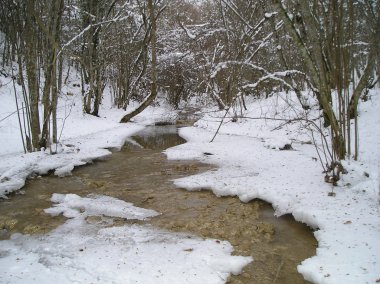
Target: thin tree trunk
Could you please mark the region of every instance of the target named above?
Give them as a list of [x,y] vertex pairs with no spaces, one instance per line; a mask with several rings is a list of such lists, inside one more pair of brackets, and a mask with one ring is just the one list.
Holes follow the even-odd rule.
[[[294,43],[298,49],[301,56],[304,61],[305,66],[310,76],[312,85],[316,91],[315,93],[320,105],[323,109],[324,121],[324,126],[326,127],[331,125],[332,135],[332,140],[333,148],[340,159],[344,159],[346,152],[345,141],[340,129],[338,121],[334,113],[331,102],[331,92],[328,81],[323,59],[314,59],[311,55],[307,47],[297,31],[297,29],[289,17],[281,1],[282,0],[275,0],[274,2],[280,17],[283,21],[286,30],[292,38]],[[308,3],[305,1],[302,2],[307,17],[311,18]],[[316,38],[311,40],[319,51],[319,44]],[[314,37],[313,33],[310,37]]]
[[151,92],[145,100],[134,110],[123,117],[120,122],[125,123],[129,121],[133,117],[140,113],[153,102],[157,95],[157,64],[156,43],[157,39],[156,38],[156,21],[153,0],[148,0],[148,9],[149,15],[151,22],[151,52],[152,56],[151,69]]
[[[26,22],[24,36],[26,45],[25,46],[25,52],[26,69],[28,81],[28,86],[30,101],[30,117],[31,135],[32,135],[31,139],[33,151],[40,149],[39,142],[40,135],[41,133],[39,117],[39,107],[38,109],[39,97],[38,77],[37,70],[38,72],[37,60],[38,62],[36,44],[37,37],[35,29],[36,25],[33,19],[32,13],[26,13]],[[27,11],[34,11],[34,0],[26,0],[26,7]]]
[[15,84],[15,79],[13,73],[13,67],[12,69],[12,79],[14,94],[16,105],[17,114],[19,123],[19,128],[22,142],[24,151],[25,154],[26,152],[26,147],[24,138],[23,133],[22,125],[21,121],[20,112],[17,95]]
[[[53,82],[51,86],[51,110],[52,114],[51,115],[53,131],[52,136],[53,143],[57,143],[57,113],[58,95],[59,93],[57,89],[57,61],[55,58],[52,73]],[[58,51],[54,50],[55,54]]]
[[368,60],[362,76],[361,77],[355,89],[350,101],[349,108],[350,118],[355,118],[355,116],[359,99],[364,89],[364,88],[368,86],[368,81],[371,75],[374,71],[376,64],[376,60],[379,56],[380,50],[380,9],[378,9],[376,29],[368,56],[367,55]]
[[46,61],[47,66],[45,66],[45,78],[42,101],[44,109],[43,110],[43,120],[41,137],[39,142],[40,146],[46,148],[48,143],[50,134],[49,133],[49,126],[51,114],[51,101],[50,97],[51,91],[51,87],[53,83],[54,78],[52,78],[52,73],[54,57],[54,53],[53,55],[54,50],[50,50],[49,52],[48,50],[48,55]]

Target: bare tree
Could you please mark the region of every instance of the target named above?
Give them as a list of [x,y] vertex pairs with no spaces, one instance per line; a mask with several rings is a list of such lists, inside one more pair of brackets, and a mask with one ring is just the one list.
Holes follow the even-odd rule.
[[[349,117],[356,116],[358,99],[366,86],[371,75],[374,71],[374,56],[378,50],[379,42],[379,5],[371,1],[364,1],[376,11],[372,15],[375,29],[369,32],[368,52],[365,59],[367,63],[364,68],[358,73],[354,71],[360,69],[358,62],[348,62],[349,55],[355,55],[349,52],[349,47],[353,47],[356,38],[352,38],[353,21],[359,22],[358,15],[353,13],[353,7],[354,1],[349,1],[348,5],[343,1],[315,1],[311,3],[307,1],[287,1],[286,6],[284,2],[275,0],[274,5],[286,31],[289,35],[297,49],[299,56],[303,59],[304,71],[323,111],[326,126],[331,126],[332,146],[337,159],[344,159],[347,152],[347,130],[350,126]],[[334,112],[334,101],[331,94],[334,89],[338,92],[339,113]],[[355,1],[355,5],[359,7],[366,5]],[[355,18],[349,22],[350,16]],[[357,75],[361,76],[356,80]]]
[[151,56],[151,74],[150,93],[142,102],[139,106],[124,116],[123,117],[120,122],[124,123],[129,122],[131,118],[135,116],[141,112],[153,102],[157,95],[157,60],[156,41],[157,43],[156,34],[157,29],[156,22],[156,18],[157,16],[155,12],[155,6],[152,0],[147,0],[147,10],[149,14],[150,24],[150,34]]
[[[45,148],[50,144],[51,138],[51,124],[53,124],[53,140],[56,141],[57,135],[56,112],[58,94],[57,87],[58,83],[57,66],[57,55],[59,48],[61,25],[61,19],[64,8],[64,1],[42,1],[29,0],[25,1],[18,1],[3,3],[7,14],[1,21],[1,26],[7,37],[10,41],[14,54],[11,61],[17,61],[18,67],[17,82],[21,84],[22,88],[23,99],[25,107],[24,123],[19,125],[22,127],[26,142],[26,147],[28,151],[33,151]],[[40,101],[42,101],[43,109],[43,118],[40,122]],[[44,80],[40,80],[43,75]],[[13,28],[4,28],[7,26]]]

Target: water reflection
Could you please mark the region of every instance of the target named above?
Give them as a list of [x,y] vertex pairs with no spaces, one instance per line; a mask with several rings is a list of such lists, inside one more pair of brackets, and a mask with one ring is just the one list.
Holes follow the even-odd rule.
[[[144,148],[149,149],[159,150],[163,150],[180,144],[185,143],[185,140],[178,135],[178,128],[173,125],[169,125],[165,126],[149,126],[145,128],[145,129],[138,133],[138,135],[132,136],[132,139]],[[130,147],[130,142],[125,145],[126,148]]]

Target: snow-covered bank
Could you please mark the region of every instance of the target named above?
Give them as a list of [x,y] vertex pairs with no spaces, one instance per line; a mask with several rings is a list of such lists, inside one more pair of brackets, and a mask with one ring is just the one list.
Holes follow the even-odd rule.
[[53,169],[56,175],[61,176],[69,175],[75,166],[83,165],[95,159],[101,158],[110,155],[111,151],[106,148],[120,148],[124,143],[126,138],[144,127],[140,125],[131,125],[125,126],[121,125],[105,130],[90,134],[85,136],[66,139],[64,144],[59,146],[57,154],[52,155],[47,151],[43,151],[25,154],[10,154],[1,157],[0,172],[0,197],[5,198],[7,194],[23,187],[25,183],[26,178],[32,174],[46,174]]
[[71,218],[63,225],[48,234],[32,236],[16,234],[9,240],[0,242],[0,283],[11,283],[122,283],[224,283],[230,273],[237,274],[247,264],[253,260],[249,257],[231,256],[233,249],[231,245],[227,242],[212,239],[204,240],[191,235],[175,234],[155,229],[149,226],[129,225],[114,227],[112,217],[117,217],[142,220],[157,215],[155,211],[135,207],[131,204],[117,199],[104,196],[90,196],[83,198],[73,194],[65,195],[55,194],[52,199],[57,205],[44,211],[54,215],[63,212],[65,216]]
[[[372,100],[363,104],[360,113],[361,130],[360,135],[361,147],[360,162],[349,161],[345,164],[350,173],[343,177],[338,186],[334,187],[324,182],[321,167],[318,161],[314,146],[303,142],[308,142],[307,130],[295,130],[291,124],[276,130],[280,122],[257,120],[246,120],[239,123],[228,122],[224,124],[214,142],[209,143],[220,121],[216,117],[224,114],[206,115],[195,127],[181,129],[180,134],[189,142],[167,150],[168,159],[197,159],[203,162],[218,165],[219,169],[175,180],[176,185],[191,190],[210,189],[217,195],[237,195],[244,203],[255,198],[259,198],[272,203],[277,215],[292,213],[296,220],[303,222],[316,229],[315,236],[319,243],[316,256],[306,260],[299,265],[298,270],[306,279],[315,283],[376,283],[380,281],[380,216],[378,194],[379,182],[378,178],[380,155],[380,115],[378,111],[380,104],[380,92],[375,90],[372,94]],[[248,107],[251,112],[247,116],[255,117],[271,111],[259,102],[254,102]],[[291,142],[293,150],[285,151],[278,150],[283,144]],[[336,193],[335,197],[327,196],[332,190]]]
[[[134,123],[119,124],[121,117],[125,114],[124,110],[113,108],[111,102],[106,100],[101,106],[100,117],[89,115],[83,113],[81,97],[77,94],[80,92],[73,87],[64,90],[68,95],[62,96],[59,100],[57,117],[59,141],[58,145],[52,145],[52,151],[57,153],[51,156],[50,149],[38,152],[24,154],[19,131],[15,100],[10,81],[6,84],[3,84],[0,90],[0,140],[2,144],[0,151],[0,198],[6,198],[7,194],[23,187],[28,176],[32,174],[42,175],[52,171],[59,176],[70,175],[74,167],[86,164],[97,158],[102,158],[111,154],[110,149],[120,149],[128,137],[150,124],[163,120],[168,121],[175,119],[176,112],[167,106],[159,107],[150,107],[140,115],[133,119]],[[3,81],[11,79],[1,77]],[[23,99],[19,97],[19,102]]]
[[[130,203],[107,196],[93,196],[81,197],[74,194],[54,194],[51,200],[56,204],[44,211],[53,216],[61,214],[71,219],[48,234],[32,235],[13,234],[10,240],[0,241],[0,283],[7,283],[135,283],[224,283],[230,274],[239,274],[244,266],[252,261],[252,257],[232,256],[233,248],[226,240],[202,239],[196,236],[173,233],[156,229],[150,226],[132,225],[121,226],[114,224],[113,218],[132,219],[142,220],[160,214],[156,211],[135,207]],[[69,95],[60,98],[58,112],[58,127],[60,134],[60,143],[52,148],[57,154],[50,154],[50,149],[33,153],[22,154],[22,145],[19,135],[17,116],[15,112],[16,105],[11,90],[6,89],[10,86],[6,84],[0,90],[0,138],[3,146],[0,150],[0,198],[6,198],[8,193],[23,187],[26,179],[32,174],[45,174],[52,170],[58,176],[69,175],[74,168],[111,154],[110,149],[120,149],[129,136],[149,125],[164,121],[175,122],[176,112],[163,103],[158,107],[149,107],[140,115],[133,119],[133,123],[122,124],[118,123],[125,111],[112,108],[110,103],[106,102],[101,106],[100,117],[83,114],[79,95]]]
[[[316,256],[304,261],[298,268],[305,278],[316,283],[375,283],[380,277],[380,216],[378,203],[380,147],[380,112],[380,92],[372,92],[372,100],[362,104],[360,111],[360,138],[361,150],[359,162],[348,161],[344,164],[350,172],[342,178],[337,188],[324,183],[319,161],[307,129],[278,121],[248,119],[237,123],[228,122],[224,124],[214,142],[209,142],[219,124],[220,113],[211,112],[197,123],[197,127],[181,129],[181,135],[190,142],[166,151],[170,159],[198,159],[204,162],[218,165],[220,169],[175,181],[177,185],[195,190],[209,187],[218,195],[237,195],[244,203],[257,197],[272,203],[278,215],[290,213],[297,219],[316,229],[315,235],[319,243]],[[100,224],[88,223],[88,216],[106,215],[128,217],[110,211],[94,213],[93,209],[103,205],[121,207],[126,204],[106,198],[62,196],[55,195],[53,201],[59,204],[46,212],[63,213],[72,218],[66,224],[47,235],[34,236],[16,235],[9,241],[0,242],[0,258],[3,280],[19,281],[15,278],[23,274],[20,283],[30,283],[30,275],[34,274],[36,282],[43,283],[56,279],[68,282],[77,281],[120,282],[124,283],[128,281],[155,282],[155,276],[160,277],[160,283],[171,283],[184,271],[177,268],[179,262],[188,275],[182,279],[186,283],[223,283],[229,273],[236,273],[252,259],[242,258],[231,258],[232,247],[226,242],[193,238],[189,241],[186,236],[168,233],[141,226],[128,226],[108,228],[110,220],[101,218]],[[171,112],[162,107],[148,109],[131,124],[121,125],[118,122],[124,111],[107,108],[102,109],[100,118],[82,114],[80,99],[69,96],[60,101],[60,128],[65,125],[57,155],[50,155],[47,151],[23,155],[20,143],[16,144],[18,133],[16,115],[0,121],[0,138],[4,141],[12,137],[0,153],[0,189],[11,191],[21,186],[31,172],[42,173],[55,169],[57,175],[68,175],[74,167],[111,153],[106,148],[119,148],[132,133],[164,116],[170,120]],[[250,102],[248,117],[271,116],[275,113],[291,117],[292,110],[288,104],[282,104],[281,97],[276,97],[276,102],[268,100]],[[5,118],[14,111],[6,104],[0,104],[1,118]],[[0,97],[14,106],[11,95],[0,93]],[[133,278],[119,278],[119,266]],[[106,270],[94,276],[89,274],[101,266]],[[279,151],[283,146],[290,143],[293,149],[289,151]],[[147,278],[151,267],[158,267],[151,278]],[[125,255],[134,261],[124,263]],[[334,188],[335,198],[327,195]],[[205,251],[206,245],[212,251]]]

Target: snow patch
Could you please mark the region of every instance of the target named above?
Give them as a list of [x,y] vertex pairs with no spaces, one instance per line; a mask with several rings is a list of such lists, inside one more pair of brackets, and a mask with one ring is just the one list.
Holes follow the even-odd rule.
[[50,208],[44,210],[45,212],[54,216],[61,214],[68,218],[74,218],[83,212],[88,216],[102,216],[117,217],[121,218],[142,220],[159,215],[160,214],[152,210],[144,209],[136,207],[132,204],[112,197],[99,195],[90,195],[85,198],[83,198],[75,194],[61,194],[55,193],[50,200],[55,203],[54,207]]
[[240,273],[243,267],[252,261],[252,257],[232,256],[233,248],[228,242],[210,239],[204,240],[191,235],[179,234],[158,230],[148,226],[132,225],[127,225],[119,227],[106,227],[100,223],[86,223],[86,217],[93,215],[102,215],[125,218],[142,219],[158,215],[155,211],[136,207],[131,204],[111,197],[94,195],[82,198],[74,194],[53,194],[52,201],[59,203],[45,211],[54,215],[62,213],[71,218],[62,225],[48,234],[34,236],[15,234],[10,240],[0,241],[0,283],[7,283],[158,283],[195,283],[224,283],[231,273],[236,274]]
[[[244,118],[236,122],[225,119],[214,142],[209,143],[219,125],[224,112],[208,112],[194,127],[181,129],[179,134],[189,142],[164,151],[169,159],[196,159],[202,162],[218,166],[218,169],[175,180],[176,185],[190,190],[211,189],[217,196],[236,195],[244,202],[259,198],[271,203],[277,216],[292,213],[296,220],[303,222],[316,230],[314,234],[318,242],[317,252],[315,256],[304,261],[298,267],[298,271],[308,280],[315,283],[374,283],[380,279],[380,212],[379,208],[380,138],[379,124],[380,120],[380,91],[371,91],[371,101],[360,105],[359,131],[361,150],[358,161],[349,160],[343,163],[349,174],[344,174],[336,187],[324,182],[322,169],[308,130],[302,123],[288,123],[294,114],[294,109],[288,109],[287,101],[293,101],[293,106],[297,105],[291,95],[285,96],[281,94],[263,101],[259,100],[248,102],[248,110]],[[273,151],[273,148],[279,148],[291,140],[294,151]],[[318,117],[319,113],[312,110],[307,117]],[[279,120],[261,119],[266,117],[279,118]],[[328,196],[334,190],[335,196]],[[213,155],[205,155],[206,151]]]

